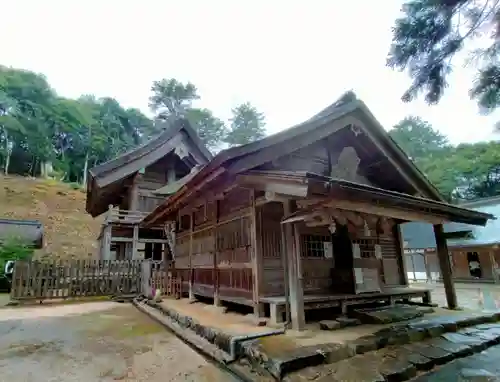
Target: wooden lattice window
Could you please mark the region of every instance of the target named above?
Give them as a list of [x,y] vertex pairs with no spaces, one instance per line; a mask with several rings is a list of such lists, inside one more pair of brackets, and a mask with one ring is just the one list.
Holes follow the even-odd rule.
[[185,231],[190,229],[190,216],[186,214],[181,216],[178,223],[178,229],[180,232]]
[[360,239],[352,240],[352,244],[356,244],[359,245],[360,253],[360,257],[363,258],[376,258],[376,247],[374,247],[378,244],[377,239],[370,239],[364,238],[366,239]]
[[323,235],[301,235],[301,257],[324,258],[326,253],[325,242],[331,242],[331,237]]

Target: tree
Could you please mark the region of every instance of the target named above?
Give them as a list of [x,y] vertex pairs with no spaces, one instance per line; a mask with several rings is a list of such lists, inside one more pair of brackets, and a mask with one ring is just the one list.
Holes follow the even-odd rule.
[[83,96],[78,99],[71,99],[59,97],[43,75],[24,70],[0,67],[0,160],[4,171],[20,174],[47,175],[54,174],[68,182],[86,182],[86,175],[88,167],[105,161],[139,144],[154,134],[153,122],[137,109],[125,109],[114,98],[97,99],[93,96]]
[[500,142],[485,142],[452,146],[445,136],[436,131],[430,124],[417,117],[407,117],[401,121],[388,133],[447,200],[473,199],[481,197],[493,196],[500,194]]
[[193,84],[189,82],[185,84],[175,79],[163,79],[159,81],[154,81],[151,90],[153,93],[150,99],[150,107],[153,112],[157,114],[157,118],[165,120],[172,115],[184,115],[187,109],[191,108],[192,101],[199,99],[196,88]]
[[187,110],[187,118],[197,133],[202,142],[212,151],[217,150],[220,146],[221,142],[224,140],[227,133],[226,127],[223,121],[213,115],[211,111],[207,109],[200,109],[195,108]]
[[471,89],[470,94],[485,111],[492,111],[500,105],[500,51],[499,47],[500,29],[500,1],[450,0],[407,0],[403,6],[404,15],[396,20],[393,30],[393,39],[388,58],[388,65],[395,69],[408,71],[413,81],[411,86],[402,96],[403,101],[408,102],[415,98],[420,92],[424,91],[426,101],[430,104],[438,103],[441,98],[448,83],[447,78],[453,67],[452,59],[472,40],[479,38],[490,42],[486,48],[475,50],[472,57],[478,66],[478,74]]
[[443,135],[433,128],[430,124],[419,117],[410,116],[403,119],[390,130],[389,134],[398,144],[408,156],[410,158],[417,161],[421,159],[426,158],[433,154],[438,152],[449,145],[447,137]]
[[232,109],[231,126],[225,140],[230,146],[234,146],[246,144],[262,138],[265,136],[265,116],[257,110],[254,106],[247,102],[240,105]]

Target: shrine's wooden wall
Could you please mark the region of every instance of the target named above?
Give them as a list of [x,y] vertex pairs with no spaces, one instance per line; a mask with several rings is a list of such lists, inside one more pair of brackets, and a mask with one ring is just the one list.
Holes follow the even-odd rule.
[[[498,278],[496,269],[500,263],[500,249],[489,246],[481,246],[477,247],[457,248],[449,248],[449,252],[451,257],[452,273],[453,278],[458,281],[477,281],[494,282],[496,278]],[[469,252],[476,252],[478,255],[481,272],[481,278],[477,278],[471,275],[469,265],[467,254]],[[439,262],[436,253],[426,253],[426,262],[428,267],[432,264],[436,264],[437,271],[439,271]]]
[[178,230],[176,237],[176,269],[180,272],[183,282],[183,292],[187,291],[191,280],[193,293],[201,296],[212,297],[216,296],[222,300],[235,301],[249,305],[253,305],[254,297],[254,290],[252,252],[254,248],[252,241],[253,194],[251,190],[239,188],[235,188],[227,193],[223,199],[217,200],[205,200],[198,204],[189,206],[180,211],[179,215]]
[[[367,268],[373,268],[377,270],[381,287],[404,285],[401,254],[397,233],[390,227],[384,231],[377,230],[375,218],[368,223],[370,232],[365,232],[364,227],[350,227],[350,235],[352,243],[359,245],[361,258],[354,260],[354,267]],[[316,227],[309,227],[300,223],[301,267],[304,293],[309,294],[334,293],[332,285],[332,269],[334,265],[334,259],[327,256],[324,243],[331,243],[331,236],[326,226]],[[283,210],[280,203],[269,203],[259,208],[262,235],[260,236],[263,260],[263,288],[260,295],[271,296],[284,294],[284,280],[283,263],[281,253],[281,239],[280,222],[282,218]],[[376,246],[380,247],[379,259],[376,255]]]

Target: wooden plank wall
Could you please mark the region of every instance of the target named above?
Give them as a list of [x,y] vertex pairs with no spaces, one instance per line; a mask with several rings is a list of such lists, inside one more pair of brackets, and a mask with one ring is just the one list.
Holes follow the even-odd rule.
[[494,261],[498,264],[500,264],[500,250],[489,247],[472,247],[468,248],[453,248],[449,250],[452,255],[452,262],[453,276],[455,279],[466,280],[472,280],[476,281],[479,280],[471,276],[467,256],[467,252],[477,252],[478,254],[480,264],[482,273],[482,280],[489,281],[495,280],[495,277],[493,269]]
[[[362,258],[355,260],[355,266],[375,268],[379,271],[381,285],[393,286],[404,285],[404,281],[401,276],[401,263],[398,259],[400,249],[395,234],[390,230],[377,234],[376,219],[372,219],[369,224],[370,236],[366,235],[364,228],[351,228],[350,234],[353,242],[360,245]],[[261,207],[262,241],[263,269],[264,287],[260,295],[275,296],[284,294],[283,265],[281,254],[281,242],[280,221],[283,213],[281,203],[269,203]],[[301,223],[299,230],[301,237],[301,261],[304,293],[309,294],[332,293],[331,270],[334,266],[334,260],[319,256],[313,256],[314,250],[307,254],[306,241],[314,240],[319,242],[330,241],[330,234],[326,226],[320,227],[307,227]],[[382,258],[378,260],[375,256],[375,245],[380,245]]]
[[261,243],[262,255],[263,281],[260,296],[278,296],[283,295],[285,291],[284,284],[284,273],[281,249],[281,220],[283,216],[283,203],[273,202],[265,204],[259,208],[258,231],[261,234],[259,238]]
[[184,293],[189,287],[189,282],[184,280],[192,279],[192,293],[212,298],[216,296],[222,300],[238,301],[249,305],[253,304],[253,268],[251,257],[253,249],[251,243],[251,190],[237,188],[228,192],[222,200],[204,201],[196,206],[189,206],[180,211],[179,221],[187,219],[182,218],[188,215],[193,219],[193,229],[192,233],[184,226],[176,236],[176,268],[181,275],[183,282],[182,288]]

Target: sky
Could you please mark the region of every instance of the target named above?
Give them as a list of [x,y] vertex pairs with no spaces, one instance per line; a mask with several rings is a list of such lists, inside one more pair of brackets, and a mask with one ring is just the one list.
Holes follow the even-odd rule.
[[461,60],[457,60],[447,93],[438,106],[427,106],[422,98],[407,105],[399,99],[410,83],[406,74],[393,71],[384,65],[391,40],[391,29],[400,9],[400,1],[341,0],[176,0],[0,0],[2,10],[0,64],[42,72],[60,96],[75,97],[84,94],[115,97],[125,107],[137,107],[147,114],[151,83],[165,77],[195,83],[201,97],[195,106],[208,107],[216,116],[228,120],[232,108],[248,100],[266,115],[268,133],[274,133],[302,122],[333,102],[344,92],[353,89],[387,130],[407,115],[419,115],[456,143],[498,139],[492,132],[494,123],[500,119],[500,115],[481,116],[475,103],[469,99],[468,90],[472,84],[474,69],[463,67]]

